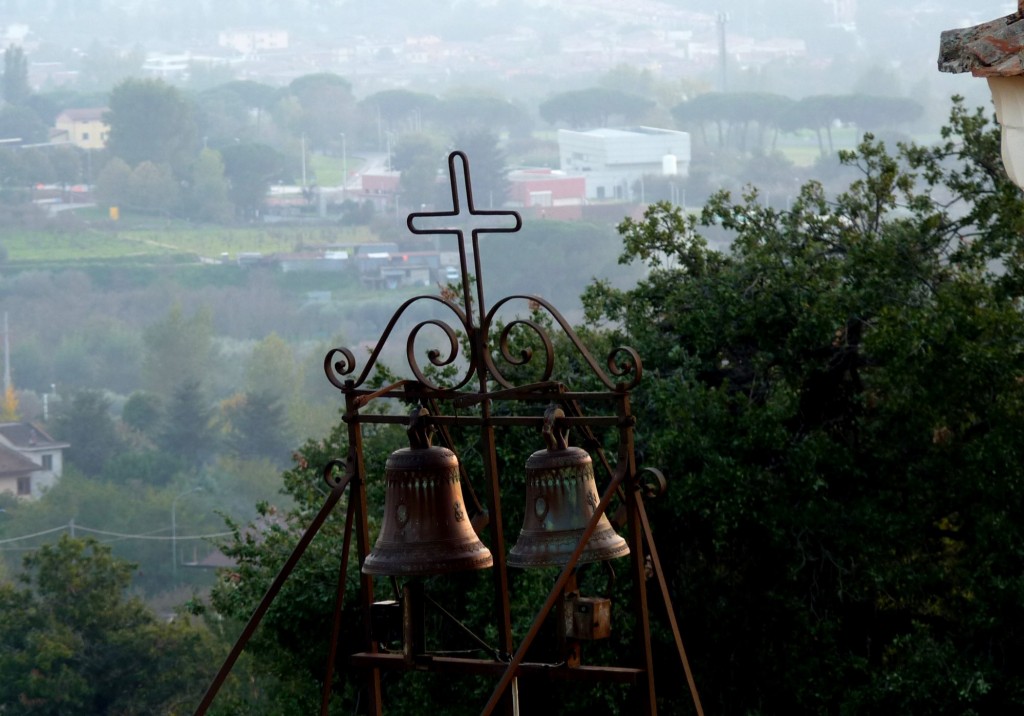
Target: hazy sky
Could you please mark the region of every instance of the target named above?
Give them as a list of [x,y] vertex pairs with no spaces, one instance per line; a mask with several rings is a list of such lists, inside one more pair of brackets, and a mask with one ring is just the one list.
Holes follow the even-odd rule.
[[[408,38],[438,33],[446,40],[464,41],[483,38],[491,50],[508,44],[512,49],[496,62],[496,73],[506,73],[517,52],[536,74],[537,48],[568,47],[583,37],[601,37],[610,54],[618,51],[622,62],[645,67],[644,32],[670,31],[689,34],[713,49],[716,43],[714,19],[718,13],[728,14],[727,31],[737,47],[744,37],[766,42],[785,37],[807,44],[804,66],[774,72],[779,86],[764,88],[793,96],[801,93],[802,73],[830,63],[840,68],[833,92],[849,92],[858,79],[874,67],[898,75],[902,92],[925,83],[931,93],[975,95],[985,84],[967,76],[940,75],[936,68],[940,31],[1002,17],[1016,10],[1016,2],[941,0],[895,3],[890,0],[633,0],[628,4],[616,0],[260,0],[15,0],[0,0],[0,28],[22,22],[30,27],[35,43],[31,61],[73,63],[96,43],[122,50],[135,46],[150,52],[216,52],[218,31],[236,26],[282,27],[291,33],[291,51],[312,69],[352,75],[354,83],[363,88],[356,71],[342,63],[330,64],[329,55],[360,42],[373,46],[403,48]],[[694,65],[666,66],[670,79],[690,74],[707,84],[716,71]],[[541,70],[556,78],[564,76],[557,54],[543,58]],[[443,73],[483,70],[471,65],[436,70]],[[519,93],[530,90],[513,85],[496,87],[497,91]],[[424,74],[437,68],[430,62],[415,69]],[[826,91],[819,86],[806,85],[806,94]],[[271,82],[288,81],[283,72],[278,78],[256,78]],[[304,60],[310,51],[320,53],[314,63]],[[595,76],[606,68],[595,68]]]

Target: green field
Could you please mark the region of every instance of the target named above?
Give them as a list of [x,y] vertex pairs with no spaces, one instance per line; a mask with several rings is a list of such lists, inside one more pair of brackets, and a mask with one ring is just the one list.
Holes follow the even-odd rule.
[[[324,187],[335,187],[342,185],[343,167],[343,161],[342,157],[314,154],[309,156],[309,167],[319,186]],[[358,170],[363,161],[357,157],[348,155],[345,162],[349,175]]]
[[[782,154],[796,165],[801,167],[812,166],[821,158],[821,154],[816,134],[810,131],[804,130],[795,133],[783,134],[778,138],[777,148]],[[852,128],[840,128],[832,130],[832,146],[835,151],[855,148],[862,137],[857,130]],[[826,153],[828,150],[828,137],[823,132],[822,141],[825,145]]]
[[169,223],[168,228],[90,229],[75,231],[34,231],[19,229],[0,232],[0,245],[6,250],[8,264],[112,261],[135,263],[197,262],[201,257],[218,259],[224,254],[233,259],[242,252],[288,253],[325,245],[372,242],[376,239],[367,227],[311,226],[264,227],[190,227]]

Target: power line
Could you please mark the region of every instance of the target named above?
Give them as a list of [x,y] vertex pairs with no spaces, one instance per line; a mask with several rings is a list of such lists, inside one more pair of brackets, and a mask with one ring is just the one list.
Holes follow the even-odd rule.
[[[123,539],[148,540],[154,541],[187,540],[203,540],[230,536],[235,533],[231,531],[199,535],[158,536],[151,533],[135,534],[122,533],[91,528],[75,523],[74,530]],[[22,541],[62,531],[71,529],[71,525],[67,524],[46,530],[26,535],[4,539],[0,540],[0,545]]]
[[3,544],[20,541],[37,537],[68,529],[68,525],[63,525],[58,527],[46,530],[36,533],[19,537],[11,538],[0,540],[0,544]]
[[128,534],[94,529],[82,526],[76,523],[74,529],[91,533],[128,539],[167,541],[174,540],[178,541],[206,539],[229,536],[235,533],[230,531],[203,535],[180,536],[155,536],[151,534]]

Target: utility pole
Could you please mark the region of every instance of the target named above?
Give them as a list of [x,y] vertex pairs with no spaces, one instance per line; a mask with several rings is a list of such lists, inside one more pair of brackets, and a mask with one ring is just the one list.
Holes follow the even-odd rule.
[[719,92],[727,92],[727,54],[726,31],[726,25],[729,19],[728,13],[722,12],[718,12],[716,18],[718,41],[719,77]]
[[306,169],[306,140],[304,135],[301,136],[301,169],[302,185],[303,191],[306,187],[307,182]]
[[172,499],[171,512],[171,540],[172,562],[172,586],[177,584],[177,536],[176,513],[176,505],[179,499],[185,496],[193,493],[202,491],[203,487],[194,487],[179,494]]
[[341,133],[342,149],[342,168],[343,172],[342,179],[342,199],[344,202],[348,175],[347,166],[347,155],[346,136],[344,132]]
[[12,384],[10,366],[9,326],[8,321],[8,314],[5,310],[4,315],[4,325],[3,329],[4,333],[4,391],[5,395],[9,394]]

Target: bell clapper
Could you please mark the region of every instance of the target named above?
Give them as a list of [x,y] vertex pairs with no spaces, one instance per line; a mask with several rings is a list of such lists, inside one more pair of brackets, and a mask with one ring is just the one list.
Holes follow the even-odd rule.
[[403,653],[404,660],[411,665],[418,663],[430,658],[426,655],[425,618],[425,606],[423,582],[421,578],[414,578],[406,581],[402,590]]
[[575,604],[580,597],[577,576],[575,570],[564,587],[562,597],[556,604],[556,646],[559,656],[563,659],[566,666],[570,668],[578,668],[581,662],[581,646],[580,641],[572,637],[574,633],[573,624]]

